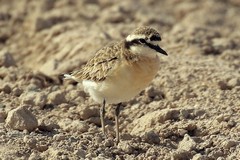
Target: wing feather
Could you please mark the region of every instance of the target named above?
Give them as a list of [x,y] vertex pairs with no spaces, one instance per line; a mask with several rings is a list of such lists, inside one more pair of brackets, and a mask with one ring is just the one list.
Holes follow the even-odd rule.
[[83,80],[90,80],[98,82],[105,80],[109,72],[116,64],[120,62],[121,56],[122,48],[120,43],[114,43],[104,47],[98,51],[94,57],[87,62],[87,63],[81,70],[73,72],[71,75],[74,79],[78,81]]

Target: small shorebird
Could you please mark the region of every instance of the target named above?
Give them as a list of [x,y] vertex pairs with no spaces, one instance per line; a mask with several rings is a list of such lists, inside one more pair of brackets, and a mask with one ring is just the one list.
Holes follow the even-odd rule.
[[64,74],[65,79],[72,79],[78,82],[82,82],[85,92],[88,92],[93,99],[97,102],[102,104],[100,110],[100,114],[102,129],[105,136],[105,126],[104,122],[105,110],[105,104],[117,104],[115,111],[116,134],[116,138],[117,144],[119,141],[119,116],[121,103],[129,100],[135,96],[148,86],[157,73],[160,65],[160,61],[158,55],[160,53],[164,55],[168,55],[163,49],[159,47],[158,43],[161,39],[160,34],[154,29],[150,27],[141,27],[136,29],[133,33],[129,35],[123,40],[116,43],[113,43],[104,47],[97,52],[94,57],[87,62],[87,64],[80,69],[70,74]]

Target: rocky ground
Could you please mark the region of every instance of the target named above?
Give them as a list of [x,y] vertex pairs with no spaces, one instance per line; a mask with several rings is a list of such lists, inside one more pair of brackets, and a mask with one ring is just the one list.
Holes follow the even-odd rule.
[[[111,159],[138,159],[183,160],[187,159],[200,160],[225,160],[239,159],[240,155],[240,25],[239,17],[240,13],[240,0],[211,0],[207,1],[181,0],[164,1],[146,0],[135,1],[119,0],[84,0],[80,1],[68,0],[44,0],[40,1],[28,0],[0,0],[0,159]],[[133,31],[137,26],[151,26],[159,30],[162,36],[161,46],[168,52],[169,57],[161,57],[161,67],[158,74],[149,87],[138,96],[123,105],[120,120],[121,142],[117,145],[115,144],[114,117],[112,106],[108,106],[106,118],[108,138],[102,136],[99,115],[99,105],[94,103],[87,93],[83,92],[81,84],[70,82],[63,82],[60,75],[81,67],[100,48],[110,42],[120,40]]]

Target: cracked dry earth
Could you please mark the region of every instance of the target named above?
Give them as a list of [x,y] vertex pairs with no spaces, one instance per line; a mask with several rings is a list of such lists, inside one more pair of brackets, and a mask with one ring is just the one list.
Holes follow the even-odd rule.
[[[80,1],[68,0],[44,0],[40,1],[28,0],[11,1],[5,0],[0,0],[0,159],[8,160],[15,159],[115,159],[138,159],[183,160],[187,159],[200,160],[231,160],[240,159],[240,23],[239,19],[240,11],[240,0],[219,0],[199,1],[189,0],[185,1],[177,0],[168,1],[142,0],[138,1],[116,0],[84,0]],[[94,103],[87,93],[83,92],[81,84],[62,81],[60,75],[81,67],[100,48],[110,42],[123,39],[137,27],[150,25],[160,31],[162,38],[161,46],[168,52],[169,57],[161,57],[161,67],[156,78],[152,81],[151,85],[130,101],[125,103],[121,109],[120,120],[121,142],[115,146],[114,115],[112,106],[107,106],[106,122],[108,138],[102,136],[99,115],[99,105]]]

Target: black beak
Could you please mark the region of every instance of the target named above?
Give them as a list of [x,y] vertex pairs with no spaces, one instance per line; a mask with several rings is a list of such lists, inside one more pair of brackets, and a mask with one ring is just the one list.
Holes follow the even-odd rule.
[[126,40],[125,44],[127,45],[127,48],[131,48],[128,46],[135,44],[140,44],[144,43],[145,44],[150,48],[164,55],[168,56],[167,52],[165,51],[160,47],[158,46],[160,45],[155,45],[151,43],[149,43],[143,39],[137,39],[139,40],[134,40],[130,42],[127,42]]
[[153,47],[152,48],[158,52],[164,55],[168,56],[167,52],[162,49],[162,48],[157,45],[153,45]]
[[147,42],[145,42],[146,45],[152,49],[164,55],[168,56],[169,55],[165,52],[167,51],[165,51],[160,47],[157,45],[152,44]]

